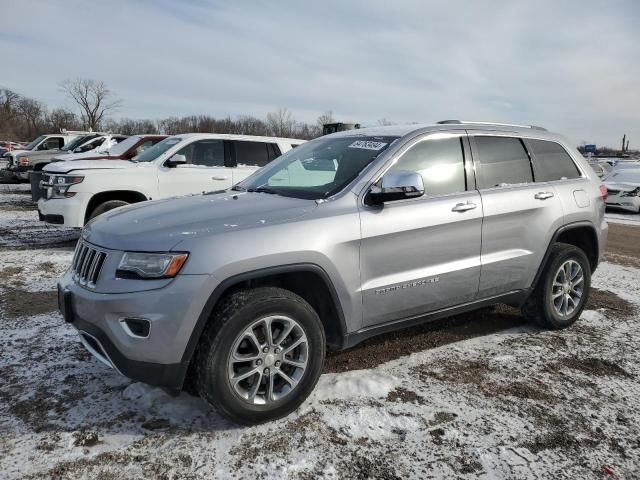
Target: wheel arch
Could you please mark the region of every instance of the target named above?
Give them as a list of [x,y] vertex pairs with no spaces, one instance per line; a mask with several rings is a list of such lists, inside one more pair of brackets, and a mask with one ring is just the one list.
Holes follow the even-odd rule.
[[336,290],[331,279],[325,270],[317,264],[307,263],[299,263],[288,265],[270,267],[242,273],[223,280],[211,293],[199,317],[188,341],[181,360],[183,375],[180,381],[181,385],[192,362],[193,356],[205,328],[215,308],[224,296],[239,289],[260,286],[279,286],[299,295],[307,301],[317,312],[323,325],[327,341],[327,346],[331,349],[338,350],[344,348],[347,331],[343,309]]
[[148,200],[147,196],[140,192],[133,190],[110,190],[108,191],[100,192],[92,196],[88,203],[85,211],[84,220],[86,223],[94,209],[99,205],[107,201],[114,200],[121,200],[130,203],[136,203]]
[[542,273],[550,258],[554,244],[559,243],[566,243],[577,247],[584,251],[589,261],[592,273],[597,269],[599,257],[599,242],[597,232],[595,226],[590,222],[585,221],[581,222],[577,222],[565,225],[556,230],[550,241],[542,261],[539,266],[530,289],[533,290],[536,286],[541,277]]

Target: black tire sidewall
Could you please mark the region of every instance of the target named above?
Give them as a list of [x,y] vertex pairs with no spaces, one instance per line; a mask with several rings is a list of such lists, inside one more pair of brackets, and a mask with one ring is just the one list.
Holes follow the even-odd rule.
[[124,206],[129,205],[129,203],[125,201],[119,200],[110,200],[98,205],[91,213],[89,217],[89,221],[111,210]]
[[[305,400],[315,387],[321,373],[325,354],[325,340],[322,325],[316,313],[305,301],[298,297],[297,299],[271,296],[253,301],[235,310],[218,331],[205,359],[205,372],[199,376],[199,389],[202,396],[228,417],[239,423],[246,424],[260,423],[282,417],[292,412]],[[306,371],[294,391],[281,400],[268,406],[251,404],[238,397],[230,384],[227,372],[229,355],[237,337],[247,326],[260,318],[278,314],[290,317],[298,322],[306,334],[309,348],[309,358]]]
[[[571,246],[562,249],[555,255],[546,272],[543,288],[542,305],[546,319],[546,323],[552,328],[559,329],[567,327],[573,324],[579,317],[588,301],[591,285],[591,270],[589,262],[583,251],[575,247]],[[584,288],[580,303],[571,316],[566,319],[559,317],[553,306],[552,295],[552,285],[556,274],[561,265],[569,260],[573,260],[579,263],[583,271],[584,279]]]

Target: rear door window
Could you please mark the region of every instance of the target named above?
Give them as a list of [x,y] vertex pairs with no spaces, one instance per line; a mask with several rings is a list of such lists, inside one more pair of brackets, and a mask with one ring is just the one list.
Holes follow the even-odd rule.
[[191,143],[180,150],[177,154],[185,156],[188,164],[210,167],[221,167],[225,166],[224,161],[224,140],[202,140]]
[[521,139],[510,137],[498,137],[478,135],[474,137],[478,160],[477,177],[478,188],[483,189],[516,184],[529,183],[533,181],[533,177],[530,160]]
[[550,141],[526,139],[526,143],[533,156],[533,163],[536,181],[543,182],[556,180],[577,178],[581,176],[579,171],[572,159],[563,147],[557,143]]
[[274,158],[271,144],[263,142],[247,141],[233,141],[233,145],[235,150],[235,158],[238,166],[256,166],[261,167],[266,165]]

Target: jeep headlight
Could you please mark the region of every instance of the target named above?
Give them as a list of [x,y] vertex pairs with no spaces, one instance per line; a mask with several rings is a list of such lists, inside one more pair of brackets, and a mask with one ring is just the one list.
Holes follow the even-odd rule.
[[169,278],[175,277],[182,268],[188,257],[188,253],[155,253],[125,252],[116,271],[116,277],[121,278],[137,278],[146,279]]
[[50,184],[52,188],[52,193],[51,198],[66,198],[74,196],[76,194],[73,192],[68,192],[69,188],[74,185],[81,183],[84,180],[84,176],[60,175],[56,175],[51,177]]

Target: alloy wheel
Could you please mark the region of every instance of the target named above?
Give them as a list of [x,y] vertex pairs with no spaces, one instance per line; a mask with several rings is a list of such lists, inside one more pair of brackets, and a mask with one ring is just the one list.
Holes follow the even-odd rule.
[[580,305],[584,291],[584,276],[583,269],[577,261],[573,260],[568,260],[559,267],[554,278],[551,297],[554,308],[557,314],[564,318],[569,317]]
[[309,347],[306,335],[300,324],[290,317],[279,315],[272,315],[257,320],[240,333],[234,342],[228,360],[228,379],[233,390],[240,398],[252,404],[265,405],[281,400],[294,390],[305,373],[309,356]]

